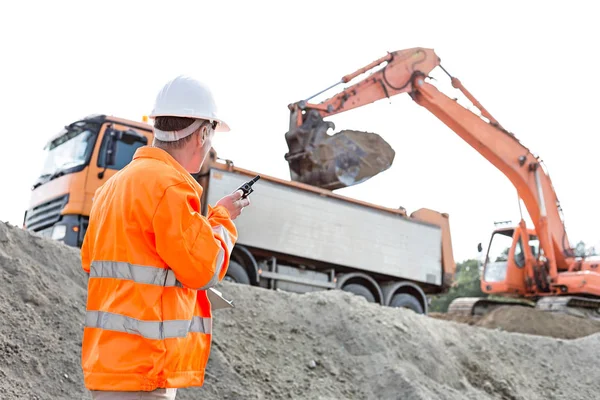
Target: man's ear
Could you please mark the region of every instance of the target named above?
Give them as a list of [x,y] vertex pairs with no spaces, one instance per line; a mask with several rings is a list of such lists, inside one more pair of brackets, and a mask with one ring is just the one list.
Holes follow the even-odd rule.
[[202,126],[200,129],[200,131],[198,133],[198,138],[200,142],[199,145],[202,146],[206,140],[208,135],[207,128],[206,126]]

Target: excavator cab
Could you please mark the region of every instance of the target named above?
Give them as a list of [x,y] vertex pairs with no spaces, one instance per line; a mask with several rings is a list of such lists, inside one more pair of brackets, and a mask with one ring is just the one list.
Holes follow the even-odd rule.
[[[539,242],[534,232],[527,229],[523,229],[521,224],[515,227],[505,227],[496,229],[493,233],[489,243],[483,266],[483,271],[481,281],[481,290],[485,293],[491,294],[500,293],[505,294],[524,295],[528,292],[527,287],[532,270],[539,252]],[[482,247],[480,242],[477,249],[481,251]]]
[[[532,279],[534,267],[540,248],[534,231],[527,229],[522,221],[518,226],[504,226],[493,231],[485,255],[480,285],[482,292],[491,295],[497,294],[503,297],[513,297],[506,301],[496,298],[470,297],[460,297],[453,300],[448,307],[448,313],[468,315],[483,315],[498,307],[518,304],[524,306],[533,306],[532,302],[521,298],[532,293]],[[482,253],[484,247],[479,243],[477,252]],[[527,242],[522,238],[528,238]]]

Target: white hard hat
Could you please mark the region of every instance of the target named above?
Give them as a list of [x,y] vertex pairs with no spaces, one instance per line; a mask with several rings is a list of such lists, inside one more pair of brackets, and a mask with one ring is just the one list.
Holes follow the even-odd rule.
[[[168,116],[183,117],[206,120],[217,123],[215,131],[220,132],[225,132],[230,131],[230,127],[219,117],[216,104],[210,89],[206,84],[189,76],[181,75],[166,83],[156,97],[154,108],[149,117],[153,119],[159,116]],[[170,140],[177,140],[190,134],[198,128],[199,124],[195,123],[187,129],[176,132],[163,132],[155,130],[155,134],[159,139],[163,140],[160,136],[170,136]]]

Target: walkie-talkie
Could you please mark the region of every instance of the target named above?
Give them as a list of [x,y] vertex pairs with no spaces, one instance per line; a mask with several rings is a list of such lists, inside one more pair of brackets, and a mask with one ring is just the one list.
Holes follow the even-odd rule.
[[252,187],[253,184],[260,179],[260,175],[258,175],[251,180],[245,183],[236,190],[242,190],[243,194],[241,198],[244,199],[255,190]]

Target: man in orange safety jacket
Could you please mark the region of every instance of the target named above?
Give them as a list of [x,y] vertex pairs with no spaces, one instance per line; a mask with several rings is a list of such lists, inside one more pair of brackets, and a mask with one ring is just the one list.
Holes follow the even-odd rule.
[[191,175],[199,171],[210,149],[214,131],[229,131],[229,126],[219,118],[211,90],[202,83],[187,76],[179,76],[165,85],[158,95],[150,118],[154,119],[154,141],[152,145],[139,148],[130,163],[119,171],[96,191],[81,254],[83,270],[89,274],[87,302],[82,347],[82,367],[85,385],[95,399],[157,398],[174,399],[178,387],[202,386],[211,343],[212,325],[211,305],[206,291],[224,278],[232,249],[237,239],[237,231],[233,221],[249,203],[239,191],[223,198],[213,207],[209,205],[206,218],[201,215],[201,196],[203,189]]

